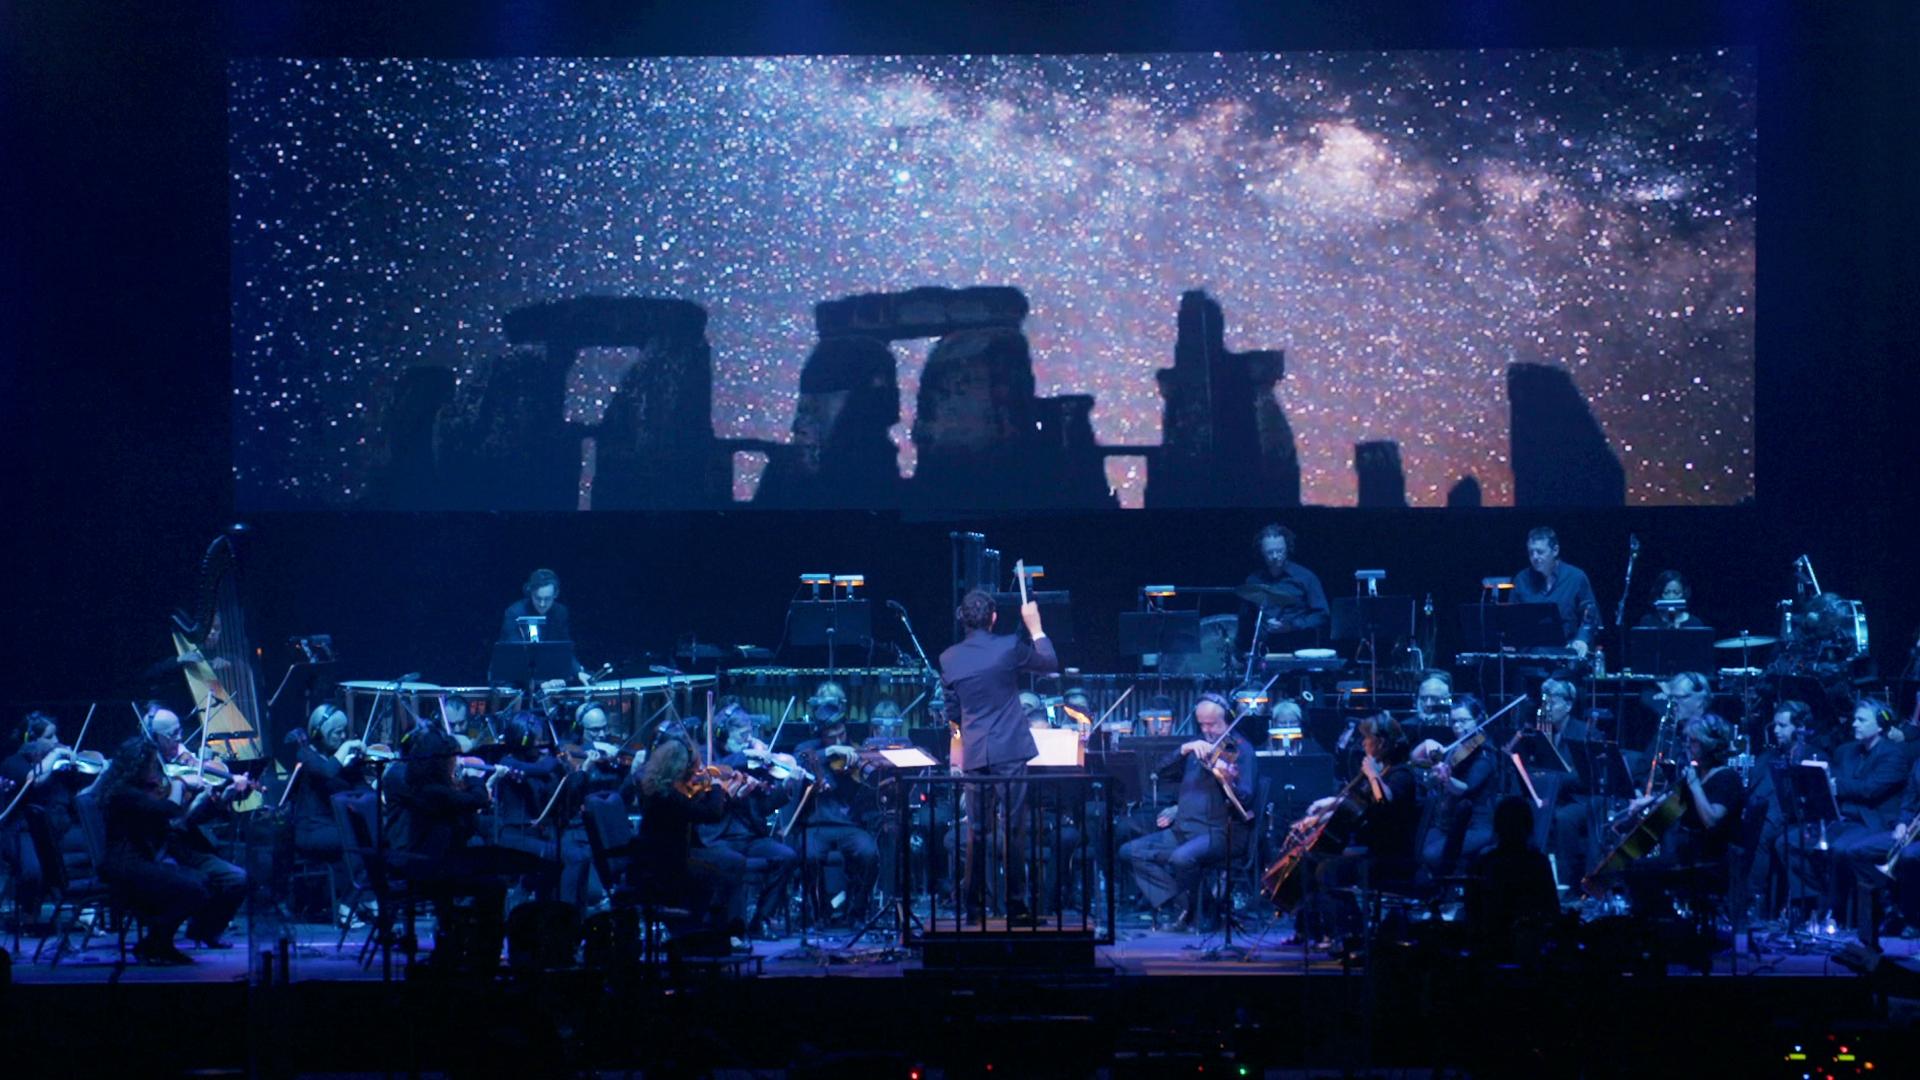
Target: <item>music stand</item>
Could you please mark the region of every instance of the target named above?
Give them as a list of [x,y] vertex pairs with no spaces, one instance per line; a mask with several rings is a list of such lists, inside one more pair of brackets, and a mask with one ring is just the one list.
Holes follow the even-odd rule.
[[1546,649],[1564,647],[1567,640],[1561,625],[1559,607],[1549,603],[1525,603],[1493,604],[1471,603],[1460,605],[1459,612],[1463,651],[1495,653],[1507,649]]
[[789,604],[788,641],[797,646],[826,646],[828,653],[828,670],[836,668],[835,653],[838,646],[866,647],[872,644],[872,621],[870,600],[795,600]]
[[1413,637],[1415,598],[1403,595],[1338,597],[1330,602],[1331,628],[1330,639],[1337,642],[1370,640],[1384,636],[1390,640]]
[[516,686],[529,689],[551,680],[571,680],[579,669],[571,641],[503,641],[494,643],[489,669],[489,683],[494,686]]
[[[1072,645],[1075,639],[1072,614],[1070,590],[1037,590],[1030,587],[1029,598],[1039,606],[1042,620],[1048,635],[1059,645]],[[1021,627],[1019,592],[997,592],[993,594],[999,627]]]
[[1538,731],[1523,732],[1521,741],[1516,750],[1530,773],[1545,771],[1568,773],[1574,772],[1574,768],[1545,735]]
[[[1807,859],[1806,825],[1815,825],[1820,829],[1820,849],[1827,849],[1827,823],[1838,821],[1841,816],[1831,787],[1829,770],[1818,765],[1781,762],[1771,766],[1776,794],[1785,822],[1793,831],[1789,836],[1799,836],[1800,861],[1804,864]],[[1840,860],[1829,857],[1827,870],[1829,878],[1828,886],[1830,894],[1837,883]]]
[[1607,798],[1616,793],[1632,791],[1636,783],[1618,744],[1607,740],[1594,739],[1576,742],[1570,741],[1568,754],[1562,756],[1563,760],[1570,761],[1585,791]]
[[1685,671],[1706,672],[1716,670],[1713,631],[1705,629],[1679,629],[1663,627],[1635,627],[1628,630],[1628,662],[1635,673],[1668,677]]
[[1119,613],[1118,652],[1123,655],[1139,656],[1149,654],[1161,655],[1198,652],[1200,648],[1200,617],[1197,611],[1145,611]]

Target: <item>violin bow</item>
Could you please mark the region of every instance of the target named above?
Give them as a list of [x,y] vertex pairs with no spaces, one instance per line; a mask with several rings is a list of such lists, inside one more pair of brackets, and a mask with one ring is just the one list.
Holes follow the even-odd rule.
[[768,742],[768,750],[771,754],[777,746],[779,736],[792,711],[797,700],[797,695],[791,695],[781,718]]
[[92,718],[98,706],[98,701],[91,704],[81,729],[70,749],[77,753],[86,736]]
[[1101,715],[1089,730],[1089,735],[1100,730],[1113,713],[1134,691],[1135,687],[1130,685],[1121,696],[1114,701]]

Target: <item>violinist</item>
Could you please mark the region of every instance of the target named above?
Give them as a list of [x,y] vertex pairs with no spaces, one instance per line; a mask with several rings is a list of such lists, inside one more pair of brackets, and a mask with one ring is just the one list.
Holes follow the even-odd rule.
[[596,703],[587,703],[578,710],[565,753],[582,786],[579,797],[597,792],[618,790],[626,778],[627,770],[622,767],[623,747],[614,737],[606,710]]
[[1432,826],[1421,849],[1421,865],[1437,878],[1452,873],[1464,858],[1469,860],[1494,842],[1493,819],[1498,792],[1495,749],[1486,745],[1488,733],[1482,727],[1487,718],[1485,709],[1472,694],[1453,697],[1449,718],[1456,741],[1450,753],[1430,741],[1415,750],[1414,764],[1427,766],[1438,797]]
[[693,926],[682,929],[739,937],[744,931],[746,857],[734,850],[705,844],[699,827],[721,823],[727,815],[730,795],[702,764],[692,744],[680,739],[668,739],[655,746],[640,769],[638,787],[641,800],[641,825],[630,870],[640,884],[663,892],[673,901],[685,902],[693,911]]
[[860,780],[857,749],[847,744],[847,724],[839,701],[819,699],[812,707],[815,736],[796,747],[795,758],[814,778],[802,789],[796,824],[804,831],[799,843],[809,870],[823,875],[827,861],[834,852],[841,854],[845,878],[845,915],[854,926],[866,922],[872,889],[878,876],[879,852],[869,821],[878,814],[877,800],[871,788]]
[[[1228,735],[1230,712],[1226,700],[1216,693],[1203,694],[1193,710],[1200,736],[1182,744],[1157,762],[1156,771],[1170,778],[1177,772],[1180,782],[1177,804],[1162,811],[1156,820],[1157,831],[1127,842],[1118,853],[1118,862],[1131,866],[1135,882],[1150,909],[1157,911],[1178,898],[1190,895],[1204,868],[1221,863],[1229,856],[1229,819],[1236,815],[1226,795],[1229,784],[1244,807],[1253,803],[1256,755],[1253,745],[1237,729]],[[1201,931],[1209,931],[1217,914],[1196,912],[1190,903],[1177,919],[1182,929],[1199,922]],[[1233,826],[1235,845],[1244,844],[1248,828]]]
[[[202,820],[225,810],[254,791],[253,782],[244,774],[234,774],[216,757],[201,758],[187,748],[182,741],[182,722],[175,713],[156,702],[151,704],[142,721],[144,736],[157,752],[164,776],[184,779],[188,792],[205,791],[204,811],[186,815],[178,824],[168,848],[169,855],[182,866],[206,877],[217,895],[231,889],[244,891],[246,875],[240,868],[216,856],[213,841],[200,824]],[[209,938],[189,934],[208,948],[227,948],[228,944],[218,938],[225,921]]]
[[761,870],[763,881],[746,920],[746,936],[751,939],[764,935],[766,917],[779,907],[800,858],[787,843],[773,837],[768,818],[795,798],[806,782],[796,760],[780,754],[777,759],[753,734],[753,718],[735,704],[721,713],[726,722],[726,753],[719,762],[739,772],[760,772],[767,778],[765,783],[727,802],[726,815],[720,823],[700,827],[706,843],[737,853],[747,860],[747,871]]
[[101,778],[83,797],[97,799],[103,815],[107,850],[100,872],[119,898],[145,918],[149,932],[133,950],[145,963],[182,964],[194,962],[174,944],[180,924],[187,922],[187,936],[207,948],[227,948],[221,935],[244,899],[247,879],[243,871],[213,856],[197,838],[193,822],[212,807],[217,796],[191,772],[169,777],[162,771],[162,753],[149,737],[133,736],[119,746]]
[[1350,794],[1319,799],[1309,806],[1309,816],[1331,814],[1350,823],[1352,841],[1336,854],[1315,854],[1314,893],[1305,912],[1303,931],[1330,934],[1338,922],[1357,920],[1358,910],[1347,891],[1355,886],[1378,887],[1411,881],[1415,865],[1415,841],[1421,813],[1417,785],[1408,766],[1409,741],[1400,723],[1385,711],[1358,724],[1364,754]]
[[494,844],[540,859],[543,870],[526,883],[542,898],[550,896],[559,884],[561,869],[557,837],[560,821],[554,798],[567,770],[541,743],[542,719],[532,712],[519,712],[502,727],[502,742],[509,750],[497,763],[505,769],[494,789],[493,814]]
[[83,757],[60,743],[56,719],[38,710],[28,713],[10,744],[19,748],[0,762],[0,778],[10,781],[9,794],[0,799],[0,811],[12,804],[12,810],[0,827],[0,855],[14,876],[16,907],[24,921],[38,922],[44,880],[43,870],[28,831],[28,807],[38,807],[71,867],[84,863],[85,845],[74,801],[78,779],[88,779],[99,772],[98,753]]
[[455,925],[454,908],[461,908],[476,936],[466,955],[486,963],[497,960],[503,935],[506,880],[527,870],[532,857],[500,847],[477,845],[480,815],[492,804],[508,773],[507,766],[497,764],[484,770],[484,778],[473,776],[460,763],[456,741],[434,727],[421,726],[405,737],[404,779],[397,784],[382,783],[394,809],[388,821],[399,821],[402,844],[390,856],[405,869],[405,877],[416,894],[434,904],[438,926],[436,954],[446,948],[449,958],[461,952],[447,928]]

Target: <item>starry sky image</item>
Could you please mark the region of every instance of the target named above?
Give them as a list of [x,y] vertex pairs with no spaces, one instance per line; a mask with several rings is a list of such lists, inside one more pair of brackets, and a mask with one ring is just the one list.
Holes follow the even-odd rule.
[[[1513,502],[1504,375],[1511,362],[1551,363],[1570,372],[1625,468],[1629,504],[1729,504],[1754,495],[1755,71],[1751,52],[1732,49],[1677,53],[1602,50],[1174,55],[234,61],[229,72],[236,494],[249,509],[353,507],[379,466],[381,404],[397,372],[424,363],[464,372],[509,350],[499,316],[515,307],[591,294],[685,298],[708,310],[716,437],[787,440],[817,300],[925,285],[1011,285],[1025,291],[1038,394],[1092,393],[1100,443],[1158,444],[1163,406],[1153,373],[1171,365],[1180,292],[1203,287],[1223,306],[1229,350],[1285,349],[1287,372],[1275,390],[1297,440],[1306,503],[1352,505],[1356,441],[1397,440],[1413,505],[1441,505],[1454,482],[1473,475],[1491,506]],[[570,377],[568,419],[594,423],[631,356],[603,349],[583,355]],[[911,475],[914,390],[930,342],[896,344],[902,388],[901,471]],[[1146,472],[1140,458],[1109,458],[1108,477],[1124,506],[1139,506]],[[735,498],[748,499],[758,478],[750,465],[736,471]]]

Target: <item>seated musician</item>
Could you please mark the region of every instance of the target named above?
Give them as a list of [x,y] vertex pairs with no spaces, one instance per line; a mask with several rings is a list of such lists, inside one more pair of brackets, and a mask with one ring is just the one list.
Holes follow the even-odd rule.
[[1310,816],[1331,813],[1348,820],[1352,841],[1336,853],[1313,853],[1313,894],[1304,913],[1303,934],[1329,935],[1341,923],[1357,920],[1358,907],[1344,889],[1400,886],[1412,880],[1416,862],[1415,839],[1421,813],[1417,785],[1408,766],[1409,741],[1399,722],[1386,712],[1362,720],[1358,728],[1362,743],[1361,780],[1346,798],[1326,797],[1309,805]]
[[882,697],[875,700],[869,710],[869,716],[872,726],[871,733],[873,737],[897,738],[905,736],[902,713],[898,702],[889,697]]
[[[1471,858],[1494,843],[1494,808],[1499,792],[1496,750],[1482,737],[1480,744],[1451,764],[1438,754],[1442,748],[1429,741],[1414,751],[1415,764],[1428,764],[1438,797],[1430,829],[1421,847],[1421,865],[1436,878],[1452,873],[1462,860]],[[1453,698],[1450,720],[1456,740],[1477,731],[1486,719],[1485,709],[1472,694]]]
[[[1852,723],[1855,740],[1839,746],[1830,769],[1830,782],[1841,820],[1827,827],[1826,837],[1833,861],[1843,870],[1858,858],[1871,858],[1874,852],[1883,851],[1882,835],[1890,836],[1901,802],[1908,771],[1902,746],[1886,736],[1894,720],[1890,709],[1878,699],[1862,698],[1854,709]],[[1833,874],[1815,848],[1796,860],[1799,874],[1810,887],[1821,891],[1824,905],[1835,911],[1849,910],[1855,897],[1851,875]],[[1857,926],[1864,914],[1864,907],[1854,909],[1852,922]]]
[[701,837],[699,826],[721,823],[728,814],[729,790],[706,774],[691,743],[671,738],[654,747],[638,777],[642,821],[631,866],[635,886],[653,890],[667,904],[685,903],[692,911],[692,925],[681,930],[722,932],[736,938],[744,932],[746,857],[731,849],[707,845]]
[[525,883],[544,899],[558,886],[561,869],[556,841],[563,816],[554,799],[567,770],[540,742],[545,726],[541,718],[531,713],[516,713],[502,728],[502,741],[509,749],[498,763],[506,769],[494,791],[493,810],[494,844],[541,859],[544,868]]
[[337,894],[345,896],[347,881],[342,855],[343,845],[332,811],[331,796],[365,787],[372,779],[363,741],[351,737],[347,714],[332,704],[323,704],[311,712],[305,734],[296,751],[298,773],[293,779],[291,815],[295,850],[303,857],[329,866],[334,875]]
[[75,767],[75,751],[59,743],[58,723],[52,715],[37,710],[26,714],[15,737],[7,742],[20,748],[0,761],[0,777],[11,783],[0,786],[0,811],[12,804],[12,811],[0,828],[0,857],[13,875],[15,905],[20,918],[28,924],[38,923],[45,877],[28,830],[28,807],[36,807],[45,815],[50,833],[71,867],[83,865],[86,849],[74,800],[78,787],[92,779]]
[[[706,843],[732,851],[747,859],[747,871],[762,870],[763,879],[746,921],[746,937],[756,938],[764,935],[766,918],[783,904],[788,886],[800,858],[791,846],[773,837],[768,818],[795,798],[802,783],[797,776],[782,780],[772,780],[728,801],[723,821],[700,828]],[[737,706],[725,712],[727,751],[720,763],[741,772],[764,767],[769,759],[765,746],[752,736],[752,717]]]
[[[538,640],[544,642],[569,642],[574,641],[568,606],[558,601],[560,583],[556,573],[549,569],[535,569],[523,585],[523,597],[504,609],[498,640],[504,642],[522,642],[531,640],[526,625],[518,621],[524,618],[539,617],[545,620],[538,632]],[[584,686],[592,680],[576,658],[575,675]]]
[[1790,765],[1825,756],[1813,748],[1814,718],[1811,707],[1797,700],[1782,700],[1774,712],[1768,728],[1768,746],[1756,759],[1752,773],[1754,784],[1746,799],[1742,820],[1742,846],[1750,858],[1745,868],[1736,868],[1740,890],[1735,899],[1733,914],[1742,927],[1755,907],[1766,916],[1783,910],[1786,890],[1775,888],[1775,879],[1784,865],[1788,824],[1781,793],[1776,789],[1775,765]]
[[[1869,948],[1879,952],[1881,935],[1898,933],[1911,938],[1920,926],[1920,848],[1908,847],[1920,838],[1914,835],[1915,822],[1920,822],[1920,759],[1915,760],[1908,773],[1899,810],[1890,829],[1862,834],[1850,842],[1844,853],[1864,897],[1860,906],[1864,910],[1858,925],[1859,939]],[[1897,851],[1900,855],[1890,876],[1882,869]],[[1888,899],[1892,899],[1892,914],[1888,914]]]
[[569,739],[581,756],[578,773],[584,786],[580,796],[593,792],[618,790],[628,775],[619,765],[621,742],[614,737],[607,711],[597,703],[587,703],[578,709]]
[[[879,850],[870,825],[878,804],[871,789],[860,781],[857,751],[846,744],[847,730],[841,699],[816,697],[813,713],[815,737],[799,744],[794,756],[816,778],[799,813],[800,847],[809,872],[822,873],[832,853],[841,854],[845,876],[846,917],[854,926],[865,922],[869,911],[872,888],[878,878]],[[822,683],[821,692],[833,685]]]
[[1043,699],[1038,695],[1029,691],[1021,691],[1017,697],[1023,714],[1030,728],[1047,728],[1051,725]]
[[1512,576],[1516,603],[1551,603],[1557,608],[1567,647],[1578,657],[1585,657],[1600,626],[1599,606],[1588,577],[1581,569],[1560,561],[1560,548],[1556,533],[1551,528],[1539,527],[1529,531],[1527,542],[1528,567]]
[[1238,624],[1241,650],[1252,648],[1256,642],[1268,653],[1318,644],[1319,634],[1330,623],[1330,609],[1322,584],[1315,573],[1291,559],[1297,550],[1297,538],[1291,529],[1273,522],[1262,529],[1255,540],[1263,565],[1246,577],[1245,585],[1257,587],[1264,599],[1264,604],[1243,599]]
[[[452,965],[468,959],[487,967],[498,961],[503,934],[507,880],[526,870],[530,855],[480,843],[479,817],[492,803],[508,772],[501,764],[483,769],[484,781],[460,764],[457,741],[434,727],[420,726],[405,741],[404,780],[382,782],[392,809],[388,820],[400,822],[404,838],[392,858],[415,893],[434,904],[436,915],[435,964],[442,963],[442,952]],[[472,934],[471,941],[450,929],[457,926]]]
[[[1578,693],[1573,684],[1563,679],[1547,679],[1540,686],[1536,725],[1558,758],[1552,761],[1553,769],[1533,773],[1536,792],[1549,804],[1544,812],[1551,812],[1549,851],[1553,854],[1561,883],[1575,888],[1592,864],[1591,838],[1595,835],[1596,817],[1604,817],[1607,808],[1604,800],[1584,788],[1576,759],[1589,754],[1593,732],[1588,724],[1577,715]],[[1560,770],[1560,761],[1576,771]]]
[[[1679,629],[1696,630],[1703,633],[1711,632],[1711,627],[1688,609],[1687,605],[1691,598],[1691,587],[1678,571],[1666,570],[1656,577],[1653,586],[1653,600],[1657,603],[1664,602],[1670,606],[1664,609],[1656,606],[1641,617],[1637,625],[1644,628]],[[1673,607],[1676,602],[1681,606]]]
[[213,856],[197,831],[196,820],[212,810],[218,798],[193,771],[170,777],[163,772],[161,754],[151,739],[138,734],[121,743],[99,780],[84,797],[97,799],[104,820],[107,851],[100,872],[122,902],[145,918],[148,933],[134,948],[135,956],[149,963],[182,964],[193,962],[175,943],[176,932],[186,922],[188,937],[211,949],[227,947],[221,936],[246,895],[246,875],[238,868]]
[[[151,702],[142,722],[145,735],[158,754],[164,770],[186,773],[189,791],[197,785],[213,789],[201,815],[193,815],[176,830],[167,851],[178,864],[205,876],[216,893],[231,889],[243,893],[247,877],[242,869],[216,856],[214,843],[200,822],[221,815],[253,791],[255,785],[246,775],[232,773],[220,759],[209,756],[203,760],[182,743],[183,725],[178,715],[156,702]],[[218,936],[224,929],[224,923],[209,938],[190,933],[190,937],[209,948],[229,947]]]
[[471,710],[469,702],[465,698],[455,695],[446,695],[441,698],[441,718],[443,730],[455,740],[462,754],[472,753],[476,746],[496,741],[498,733],[492,733],[489,726],[476,734],[471,729]]
[[1425,673],[1416,689],[1415,702],[1416,711],[1421,721],[1448,722],[1453,708],[1453,691],[1452,676],[1447,671],[1433,670]]
[[1684,731],[1688,760],[1680,765],[1674,791],[1637,795],[1628,806],[1635,814],[1645,814],[1670,797],[1679,797],[1682,812],[1662,838],[1658,851],[1639,860],[1630,868],[1629,881],[1635,893],[1635,911],[1656,910],[1646,906],[1657,901],[1660,889],[1667,886],[1694,898],[1697,912],[1701,898],[1724,895],[1728,881],[1728,855],[1731,842],[1738,835],[1745,790],[1738,772],[1727,764],[1733,727],[1715,714],[1700,714],[1689,721]]
[[[1193,710],[1201,735],[1180,745],[1157,762],[1154,770],[1170,778],[1177,773],[1180,779],[1177,803],[1158,814],[1157,831],[1126,842],[1118,852],[1118,864],[1131,867],[1135,882],[1150,909],[1157,911],[1179,898],[1190,896],[1205,867],[1219,864],[1229,856],[1229,820],[1233,821],[1232,847],[1243,846],[1251,827],[1232,810],[1222,779],[1231,784],[1242,805],[1251,809],[1255,791],[1256,757],[1252,743],[1235,730],[1225,741],[1230,715],[1226,700],[1216,693],[1203,694]],[[1177,924],[1184,927],[1198,923],[1203,931],[1211,930],[1216,914],[1195,910],[1191,903],[1181,913]],[[1205,760],[1213,751],[1217,740],[1221,749],[1211,769]]]

